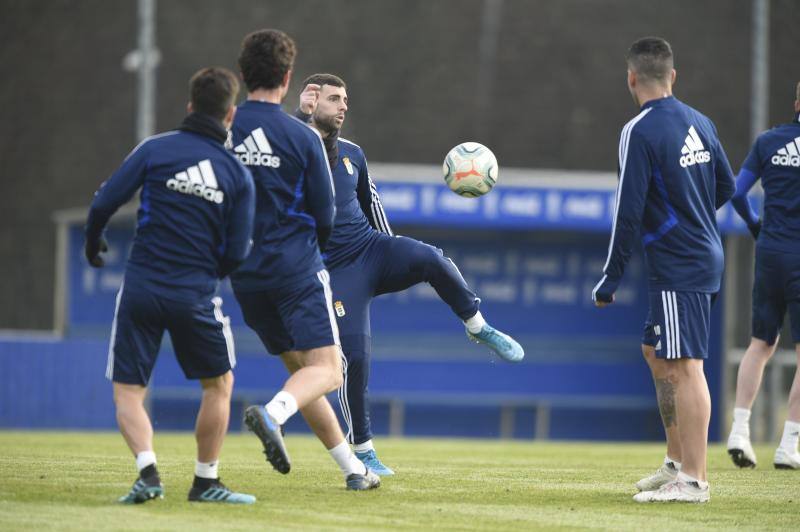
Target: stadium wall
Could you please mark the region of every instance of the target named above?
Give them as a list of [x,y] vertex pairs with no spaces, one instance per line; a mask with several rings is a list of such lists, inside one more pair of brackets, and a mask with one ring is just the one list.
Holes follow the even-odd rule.
[[[157,40],[163,59],[159,68],[157,129],[170,129],[181,119],[186,99],[186,79],[199,67],[211,64],[233,67],[242,35],[256,28],[281,27],[295,37],[300,47],[296,78],[321,70],[338,72],[348,81],[352,105],[344,135],[363,145],[371,161],[438,163],[449,148],[466,139],[480,140],[494,149],[502,166],[575,168],[614,171],[617,132],[635,111],[624,87],[623,53],[632,40],[645,34],[661,34],[674,44],[679,75],[676,93],[714,118],[735,168],[744,157],[749,141],[750,2],[746,0],[647,2],[628,0],[491,1],[469,0],[374,2],[368,0],[172,1],[157,3]],[[122,60],[136,42],[136,1],[0,0],[1,61],[8,78],[0,87],[3,116],[0,126],[3,171],[0,210],[8,218],[0,234],[1,289],[8,304],[0,306],[0,328],[52,329],[55,232],[50,216],[54,210],[87,205],[95,189],[134,145],[135,77],[121,68]],[[800,3],[792,0],[771,1],[770,123],[786,121],[797,71],[795,66]],[[486,16],[487,5],[500,9],[497,18]]]

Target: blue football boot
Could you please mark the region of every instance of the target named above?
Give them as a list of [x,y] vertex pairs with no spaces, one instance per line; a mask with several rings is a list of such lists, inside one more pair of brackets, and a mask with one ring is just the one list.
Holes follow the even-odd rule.
[[247,408],[245,412],[245,422],[248,427],[261,441],[263,446],[267,461],[272,465],[274,469],[283,474],[289,473],[291,466],[290,459],[283,439],[281,427],[271,418],[267,412],[265,407],[261,405],[254,405]]
[[520,344],[508,335],[497,330],[485,323],[480,332],[476,333],[466,332],[468,338],[473,341],[487,346],[502,359],[509,362],[520,362],[524,357],[524,351]]
[[256,503],[256,497],[248,494],[234,492],[224,485],[220,479],[211,479],[204,481],[206,479],[196,479],[188,495],[188,500],[192,502],[205,502],[235,504],[245,504],[247,505]]
[[379,488],[381,483],[379,475],[378,476],[367,468],[366,473],[364,474],[359,474],[355,473],[351,474],[346,477],[346,490],[363,491]]
[[364,452],[355,452],[355,456],[371,471],[380,476],[389,476],[394,475],[394,471],[382,463],[378,458],[374,450],[369,450]]
[[118,502],[124,504],[140,504],[158,498],[163,499],[164,491],[158,475],[143,479],[144,478],[138,477],[128,494],[118,499]]

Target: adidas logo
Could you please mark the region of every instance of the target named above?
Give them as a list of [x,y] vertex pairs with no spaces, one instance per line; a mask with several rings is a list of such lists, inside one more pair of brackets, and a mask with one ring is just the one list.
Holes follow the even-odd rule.
[[785,147],[779,149],[771,159],[772,164],[780,166],[800,167],[800,136],[785,145]]
[[233,149],[235,155],[242,164],[249,166],[264,166],[274,168],[280,167],[280,158],[274,155],[270,144],[262,128],[259,127],[251,132],[251,134],[244,139],[244,141]]
[[687,137],[685,138],[684,145],[681,150],[682,155],[679,162],[681,167],[685,168],[696,164],[700,164],[710,162],[711,158],[709,151],[705,150],[702,142],[694,127],[690,126]]
[[189,167],[185,171],[179,172],[174,177],[167,180],[166,185],[168,189],[183,193],[200,197],[206,200],[219,204],[223,203],[224,193],[218,189],[218,183],[210,161],[206,159],[193,166]]

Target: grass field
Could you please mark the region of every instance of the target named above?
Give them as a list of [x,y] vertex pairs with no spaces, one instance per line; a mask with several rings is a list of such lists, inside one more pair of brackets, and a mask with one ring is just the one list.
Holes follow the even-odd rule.
[[632,502],[633,482],[659,465],[663,450],[660,445],[499,442],[484,440],[379,440],[381,455],[398,473],[373,492],[357,493],[345,491],[342,477],[318,442],[309,437],[288,437],[293,460],[293,471],[285,477],[269,469],[253,436],[233,435],[227,439],[221,460],[221,476],[232,487],[258,496],[257,504],[249,507],[188,503],[185,499],[193,474],[194,442],[192,434],[177,433],[156,435],[159,467],[166,490],[166,499],[135,506],[116,505],[115,498],[127,492],[135,477],[133,462],[119,435],[111,433],[0,432],[0,530],[82,530],[105,529],[130,530],[299,530],[431,529],[486,530],[573,529],[655,530],[686,529],[797,530],[800,507],[800,472],[774,471],[771,466],[772,447],[757,448],[762,465],[757,470],[736,471],[719,445],[710,450],[711,502],[705,505],[642,505]]

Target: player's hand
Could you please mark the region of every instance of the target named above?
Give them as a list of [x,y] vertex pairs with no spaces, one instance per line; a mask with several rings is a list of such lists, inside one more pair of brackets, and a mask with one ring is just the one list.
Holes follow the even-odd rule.
[[97,268],[103,267],[105,263],[103,258],[99,254],[108,250],[107,242],[103,236],[96,240],[87,239],[85,246],[85,254],[88,261],[91,266]]
[[311,114],[315,111],[321,90],[321,86],[316,84],[308,84],[300,95],[299,109],[306,114]]
[[597,308],[603,308],[607,306],[608,306],[614,302],[615,298],[614,294],[611,294],[610,298],[606,299],[608,300],[601,299],[599,293],[594,302]]
[[762,222],[760,220],[754,223],[755,224],[748,225],[748,229],[755,240],[757,240],[762,226]]

